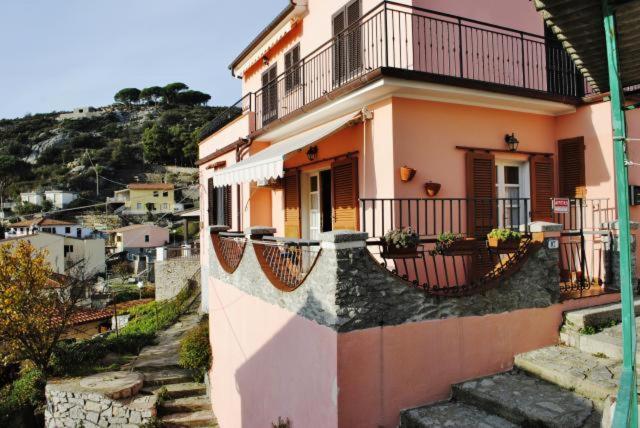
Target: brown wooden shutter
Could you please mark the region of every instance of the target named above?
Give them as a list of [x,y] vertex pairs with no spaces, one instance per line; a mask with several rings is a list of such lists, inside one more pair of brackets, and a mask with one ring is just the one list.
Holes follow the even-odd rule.
[[536,156],[530,157],[531,193],[531,221],[553,221],[552,200],[555,194],[554,189],[554,165],[552,157]]
[[333,230],[359,230],[358,199],[358,187],[357,158],[351,158],[333,162],[332,167],[333,207]]
[[232,189],[230,185],[224,186],[224,224],[232,228]]
[[496,193],[496,173],[495,158],[493,154],[484,152],[467,152],[466,157],[466,165],[467,211],[467,220],[468,236],[474,236],[480,238],[484,238],[491,230],[497,226]]
[[585,146],[583,137],[568,139],[558,141],[559,190],[559,197],[578,198],[586,198],[586,182],[585,159]]
[[[344,35],[340,35],[335,41],[333,47],[333,78],[334,84],[338,84],[344,80],[346,72],[346,44]],[[333,36],[335,37],[344,31],[346,27],[345,12],[342,10],[333,16]]]
[[361,9],[360,0],[356,0],[346,6],[347,27],[351,29],[348,32],[348,50],[349,72],[354,72],[362,67],[362,27],[356,23],[361,18]]
[[216,225],[217,221],[217,205],[216,190],[213,183],[213,178],[208,178],[208,184],[207,188],[208,192],[208,220],[209,226]]
[[298,170],[286,171],[283,182],[285,211],[284,215],[285,231],[285,237],[296,238],[301,237],[301,222],[300,217],[301,213],[300,206],[300,174]]

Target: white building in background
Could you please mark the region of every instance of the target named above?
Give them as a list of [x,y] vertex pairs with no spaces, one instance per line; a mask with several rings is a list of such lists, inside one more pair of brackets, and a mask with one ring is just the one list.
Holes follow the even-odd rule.
[[28,203],[41,206],[43,202],[44,198],[44,196],[42,192],[22,192],[24,193],[20,193],[20,199],[22,203]]
[[8,225],[7,237],[17,237],[30,235],[41,232],[69,237],[85,239],[95,236],[93,229],[85,227],[73,222],[66,221],[47,218],[36,218],[38,219],[26,220]]
[[67,207],[71,202],[77,199],[79,195],[74,192],[59,190],[46,190],[44,194],[45,199],[51,201],[55,208],[60,209]]

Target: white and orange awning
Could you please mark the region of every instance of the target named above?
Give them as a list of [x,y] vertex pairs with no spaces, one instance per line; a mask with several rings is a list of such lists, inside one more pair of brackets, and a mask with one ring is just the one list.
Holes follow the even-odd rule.
[[284,177],[284,159],[289,155],[302,150],[315,143],[339,131],[353,123],[360,120],[362,113],[351,113],[349,114],[273,144],[265,149],[246,159],[226,168],[214,172],[212,177],[215,187],[251,182],[263,183],[273,179]]

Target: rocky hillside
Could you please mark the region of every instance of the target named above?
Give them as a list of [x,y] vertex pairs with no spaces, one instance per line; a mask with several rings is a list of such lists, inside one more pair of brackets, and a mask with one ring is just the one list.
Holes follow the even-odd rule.
[[[161,165],[182,166],[193,166],[197,156],[197,143],[202,129],[225,108],[196,105],[156,105],[114,104],[78,118],[64,118],[70,116],[57,113],[28,115],[22,118],[0,120],[0,189],[5,197],[40,187],[56,187],[80,192],[84,199],[101,200],[115,189],[123,187],[120,183],[127,183],[163,169]],[[96,167],[100,176],[100,195],[96,196]]]

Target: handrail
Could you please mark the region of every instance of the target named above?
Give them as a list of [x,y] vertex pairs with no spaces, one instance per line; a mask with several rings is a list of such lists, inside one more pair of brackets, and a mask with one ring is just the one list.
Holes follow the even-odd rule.
[[234,119],[248,111],[253,111],[253,105],[254,93],[249,92],[233,104],[224,110],[213,119],[203,126],[199,134],[199,140],[202,141],[219,130]]

